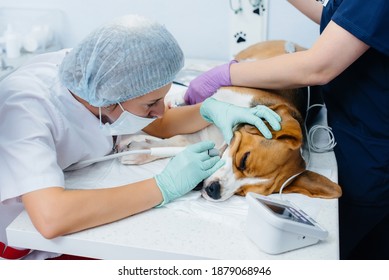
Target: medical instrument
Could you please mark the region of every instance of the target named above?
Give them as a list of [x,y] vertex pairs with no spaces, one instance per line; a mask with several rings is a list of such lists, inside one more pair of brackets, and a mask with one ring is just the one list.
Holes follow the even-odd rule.
[[315,244],[320,240],[325,240],[328,236],[328,231],[321,227],[317,222],[291,202],[286,200],[281,200],[249,192],[246,196],[249,207],[246,223],[246,233],[251,240],[263,251],[269,254],[278,254]]
[[[153,148],[141,150],[134,150],[126,151],[109,155],[91,159],[78,162],[66,168],[65,171],[71,171],[79,169],[90,165],[94,163],[105,161],[116,158],[132,154],[150,154],[151,156],[164,157],[172,157],[183,151],[187,147],[153,147]],[[208,150],[208,155],[212,157],[215,156],[219,156],[220,153],[218,149],[214,148]]]

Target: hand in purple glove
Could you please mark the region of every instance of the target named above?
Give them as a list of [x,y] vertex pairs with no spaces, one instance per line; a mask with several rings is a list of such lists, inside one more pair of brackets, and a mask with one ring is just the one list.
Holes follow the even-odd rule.
[[225,86],[231,86],[230,69],[230,65],[237,62],[235,59],[230,62],[216,67],[204,73],[196,78],[190,82],[189,87],[185,94],[184,99],[187,104],[194,104],[199,103],[203,101],[207,98],[213,95],[220,87]]

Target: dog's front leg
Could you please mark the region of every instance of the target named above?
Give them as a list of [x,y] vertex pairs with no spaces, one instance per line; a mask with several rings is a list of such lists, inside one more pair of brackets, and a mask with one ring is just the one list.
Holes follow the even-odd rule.
[[[121,151],[149,150],[150,148],[159,147],[184,147],[191,144],[187,138],[183,135],[179,135],[166,139],[161,139],[145,135],[143,139],[138,137],[135,139],[128,138],[127,143],[122,141],[122,145]],[[160,159],[165,158],[166,157],[154,156],[147,154],[132,154],[121,157],[121,163],[129,165],[138,165],[143,164]]]

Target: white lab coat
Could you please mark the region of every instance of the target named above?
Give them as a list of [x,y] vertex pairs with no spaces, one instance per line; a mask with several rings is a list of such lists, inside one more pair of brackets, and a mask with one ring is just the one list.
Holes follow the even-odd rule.
[[19,196],[29,192],[53,186],[65,187],[63,170],[70,165],[79,161],[110,154],[113,146],[112,137],[105,136],[100,129],[99,120],[71,95],[69,91],[60,84],[58,77],[58,66],[68,50],[64,50],[56,52],[43,54],[33,58],[26,64],[0,82],[0,200],[2,204],[0,208],[0,241],[6,244],[5,228],[20,212],[23,208]]

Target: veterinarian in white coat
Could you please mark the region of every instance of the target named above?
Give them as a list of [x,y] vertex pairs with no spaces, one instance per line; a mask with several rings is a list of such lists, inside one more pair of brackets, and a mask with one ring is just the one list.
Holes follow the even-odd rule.
[[273,89],[302,87],[312,85],[321,85],[328,113],[328,120],[336,139],[335,153],[338,164],[339,183],[343,190],[343,194],[339,201],[340,241],[340,259],[389,259],[389,112],[388,108],[389,102],[389,2],[385,0],[368,1],[356,0],[288,0],[311,19],[320,25],[321,35],[311,49],[264,60],[248,63],[234,63],[222,65],[209,71],[192,82],[186,94],[187,102],[194,104],[211,95],[218,87],[231,85]]
[[[248,122],[258,126],[265,135],[269,133],[261,119],[262,117],[273,124],[274,129],[280,129],[279,116],[264,107],[257,107],[254,111],[222,103],[197,105],[165,110],[164,99],[176,74],[183,67],[183,54],[175,39],[162,25],[138,16],[126,16],[115,20],[97,29],[88,36],[74,49],[39,55],[10,75],[0,83],[0,168],[1,172],[0,181],[0,258],[16,259],[25,256],[31,251],[7,246],[5,228],[24,207],[38,231],[46,238],[52,238],[115,221],[169,202],[185,194],[224,164],[218,156],[210,157],[206,151],[214,147],[213,142],[201,142],[188,147],[170,161],[164,170],[154,177],[140,182],[107,189],[83,190],[66,190],[63,170],[71,165],[80,161],[113,153],[116,135],[136,133],[141,130],[158,137],[169,137],[176,134],[193,133],[214,122],[223,132],[229,142],[232,128],[238,122]],[[51,257],[55,254],[40,252],[39,258]]]

